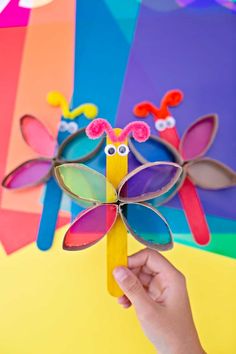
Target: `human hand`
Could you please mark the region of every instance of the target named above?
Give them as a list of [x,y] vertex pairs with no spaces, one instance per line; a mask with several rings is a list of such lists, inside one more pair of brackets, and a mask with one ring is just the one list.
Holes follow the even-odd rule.
[[128,264],[129,268],[123,267],[116,267],[113,273],[115,278],[125,295],[124,295],[117,300],[124,308],[128,308],[133,304],[135,308],[139,321],[146,335],[156,348],[162,354],[201,354],[205,353],[201,346],[192,316],[185,280],[184,276],[166,259],[159,253],[150,249],[145,249],[129,257]]

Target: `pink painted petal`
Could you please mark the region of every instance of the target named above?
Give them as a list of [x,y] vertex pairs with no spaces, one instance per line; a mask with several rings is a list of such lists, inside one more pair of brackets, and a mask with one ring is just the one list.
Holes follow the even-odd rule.
[[38,119],[30,115],[26,115],[21,118],[20,123],[22,134],[24,139],[29,146],[35,151],[39,154],[45,157],[52,157],[56,154],[57,144],[55,139],[47,129]]
[[111,229],[115,222],[117,217],[118,211],[118,207],[113,204],[103,204],[87,209],[79,214],[78,218],[75,220],[66,233],[63,244],[63,248],[66,250],[81,250],[85,248],[89,247],[96,243],[105,236],[107,232]]
[[201,188],[214,190],[219,189],[227,188],[229,187],[236,186],[236,172],[227,166],[215,160],[207,158],[203,158],[190,162],[186,167],[188,175],[194,184]]
[[210,115],[199,119],[192,124],[186,131],[183,136],[181,140],[179,149],[182,156],[184,160],[191,160],[198,157],[203,156],[207,150],[208,150],[214,139],[217,131],[218,125],[218,119],[216,115]]
[[12,171],[6,176],[2,182],[2,186],[8,189],[19,189],[23,188],[37,185],[47,180],[50,175],[53,164],[52,161],[47,160],[43,159],[35,159],[33,160],[29,160],[22,164]]

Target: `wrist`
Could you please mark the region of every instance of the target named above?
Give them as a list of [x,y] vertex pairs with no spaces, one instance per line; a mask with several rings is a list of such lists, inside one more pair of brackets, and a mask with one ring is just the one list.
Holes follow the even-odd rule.
[[185,344],[183,343],[180,345],[166,348],[166,350],[159,350],[161,349],[156,346],[155,347],[157,351],[157,354],[197,354],[207,354],[202,347],[200,343],[199,344],[197,343],[195,344],[191,343]]

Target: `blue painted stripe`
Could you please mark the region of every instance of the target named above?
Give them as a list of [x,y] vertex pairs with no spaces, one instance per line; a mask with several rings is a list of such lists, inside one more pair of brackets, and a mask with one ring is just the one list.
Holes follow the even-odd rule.
[[[71,108],[73,108],[84,102],[91,102],[96,104],[99,108],[99,115],[105,117],[114,125],[123,80],[128,58],[132,36],[135,27],[139,4],[136,0],[129,0],[129,18],[123,16],[120,6],[115,6],[115,1],[109,1],[109,8],[105,1],[88,0],[77,0],[76,7],[75,67],[74,82],[74,90]],[[50,248],[52,244],[61,201],[62,193],[56,183],[51,179],[46,186],[43,209],[38,234],[37,245],[42,250],[46,250]],[[100,159],[94,159],[89,165],[101,172],[105,173],[105,166],[101,169]],[[82,209],[72,201],[71,210],[73,220]],[[80,127],[85,126],[90,122],[84,117],[78,117],[76,120]],[[59,144],[65,139],[66,134],[59,133],[58,140]]]
[[[99,109],[99,116],[108,119],[112,125],[114,125],[126,68],[137,16],[138,15],[139,3],[135,0],[129,0],[129,6],[128,18],[124,15],[123,6],[117,6],[117,1],[77,0],[76,23],[75,64],[74,91],[72,102],[72,107],[85,102],[91,102],[97,105]],[[72,220],[78,215],[81,209],[76,203],[72,202],[71,210]],[[102,172],[98,159],[94,159],[89,165],[93,168],[105,174],[105,164]],[[80,118],[80,126],[86,126],[89,121],[85,118]]]

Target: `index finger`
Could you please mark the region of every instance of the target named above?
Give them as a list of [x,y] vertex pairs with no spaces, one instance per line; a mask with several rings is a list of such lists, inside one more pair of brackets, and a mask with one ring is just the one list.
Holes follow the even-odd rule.
[[145,249],[140,251],[135,254],[128,257],[128,264],[129,268],[135,268],[144,266],[148,267],[151,271],[158,274],[159,273],[165,273],[169,275],[174,275],[179,272],[178,271],[167,259],[158,252],[154,250],[147,248]]

